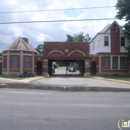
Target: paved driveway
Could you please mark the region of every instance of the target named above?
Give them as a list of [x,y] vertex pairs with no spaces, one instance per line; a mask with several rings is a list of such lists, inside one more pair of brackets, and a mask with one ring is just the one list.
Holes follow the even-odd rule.
[[64,75],[79,75],[79,71],[71,72],[66,69],[66,67],[61,67],[57,69],[56,70],[54,74],[55,75],[61,75],[59,74]]
[[130,85],[128,84],[124,84],[115,82],[107,81],[96,79],[91,78],[77,77],[64,77],[66,76],[59,77],[54,76],[50,78],[45,78],[41,80],[38,80],[31,83],[35,84],[39,84],[59,86],[61,87],[64,86],[69,87],[69,86],[73,87],[71,86],[76,87],[74,86],[83,87],[108,87],[123,88],[130,88]]

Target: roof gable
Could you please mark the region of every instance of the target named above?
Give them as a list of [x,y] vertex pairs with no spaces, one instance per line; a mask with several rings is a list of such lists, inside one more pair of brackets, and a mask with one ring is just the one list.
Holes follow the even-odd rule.
[[12,50],[16,50],[21,51],[22,50],[27,51],[34,52],[38,54],[39,54],[31,45],[26,42],[23,38],[20,37],[17,39],[3,50],[3,51]]
[[123,29],[122,26],[121,26],[115,21],[111,24],[106,25],[103,29],[94,36],[94,39],[93,37],[90,43],[99,35],[97,34],[100,34],[111,33],[109,32],[110,28],[114,25],[112,24],[116,24],[120,29],[120,33],[123,33]]

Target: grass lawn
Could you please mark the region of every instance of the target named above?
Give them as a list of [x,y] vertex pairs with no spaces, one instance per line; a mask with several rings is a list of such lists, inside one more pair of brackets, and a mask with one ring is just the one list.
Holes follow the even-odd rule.
[[25,77],[13,76],[6,76],[0,75],[0,78],[7,78],[19,80],[25,79],[30,77]]
[[107,78],[119,80],[129,81],[130,83],[130,76],[104,76],[102,77]]

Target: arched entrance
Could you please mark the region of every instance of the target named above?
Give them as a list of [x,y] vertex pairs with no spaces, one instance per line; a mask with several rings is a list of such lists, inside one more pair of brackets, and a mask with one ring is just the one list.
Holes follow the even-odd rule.
[[94,61],[92,62],[91,63],[91,75],[96,75],[96,62]]
[[37,75],[42,75],[42,63],[43,62],[39,61],[37,63]]

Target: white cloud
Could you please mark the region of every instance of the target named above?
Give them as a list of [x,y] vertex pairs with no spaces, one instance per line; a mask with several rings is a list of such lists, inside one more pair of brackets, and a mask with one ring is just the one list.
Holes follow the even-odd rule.
[[46,40],[47,39],[50,41],[52,38],[47,34],[38,33],[36,37],[37,41],[42,42]]
[[11,28],[12,31],[16,37],[22,36],[23,35],[23,31],[24,29],[18,26],[14,25],[12,25]]
[[5,4],[12,5],[18,4],[16,3],[19,1],[15,0],[5,0],[5,2],[4,0]]
[[[109,23],[113,23],[113,20],[108,20],[104,21],[84,21],[80,22],[80,21],[69,22],[49,23],[50,22],[44,23],[25,24],[3,25],[6,26],[7,34],[5,30],[4,29],[4,34],[2,30],[0,31],[1,39],[5,39],[7,36],[14,40],[19,37],[22,36],[29,38],[29,40],[34,47],[35,47],[39,44],[43,43],[45,41],[65,41],[66,39],[66,34],[70,34],[72,35],[78,33],[82,31],[85,33],[89,33],[91,37],[93,37]],[[67,10],[53,11],[48,11],[28,13],[16,13],[12,14],[4,15],[0,21],[43,21],[54,20],[75,19],[79,19],[110,18],[115,17],[117,10],[114,8],[105,8],[99,9],[93,8],[95,9],[88,9],[72,11]],[[69,1],[63,0],[49,0],[45,1],[41,0],[34,1],[36,0],[27,0],[29,1],[21,0],[7,0],[9,1],[4,1],[4,8],[9,9],[6,11],[11,11],[32,10],[41,10],[73,8],[98,7],[97,6],[101,7],[102,6],[112,6],[116,4],[117,0],[99,0],[101,1],[93,0],[73,0]],[[117,20],[117,22],[121,25],[125,24],[123,20]],[[6,40],[5,44],[10,44],[11,40]],[[3,7],[2,2],[0,6],[1,7]],[[4,41],[0,41],[1,44]]]

